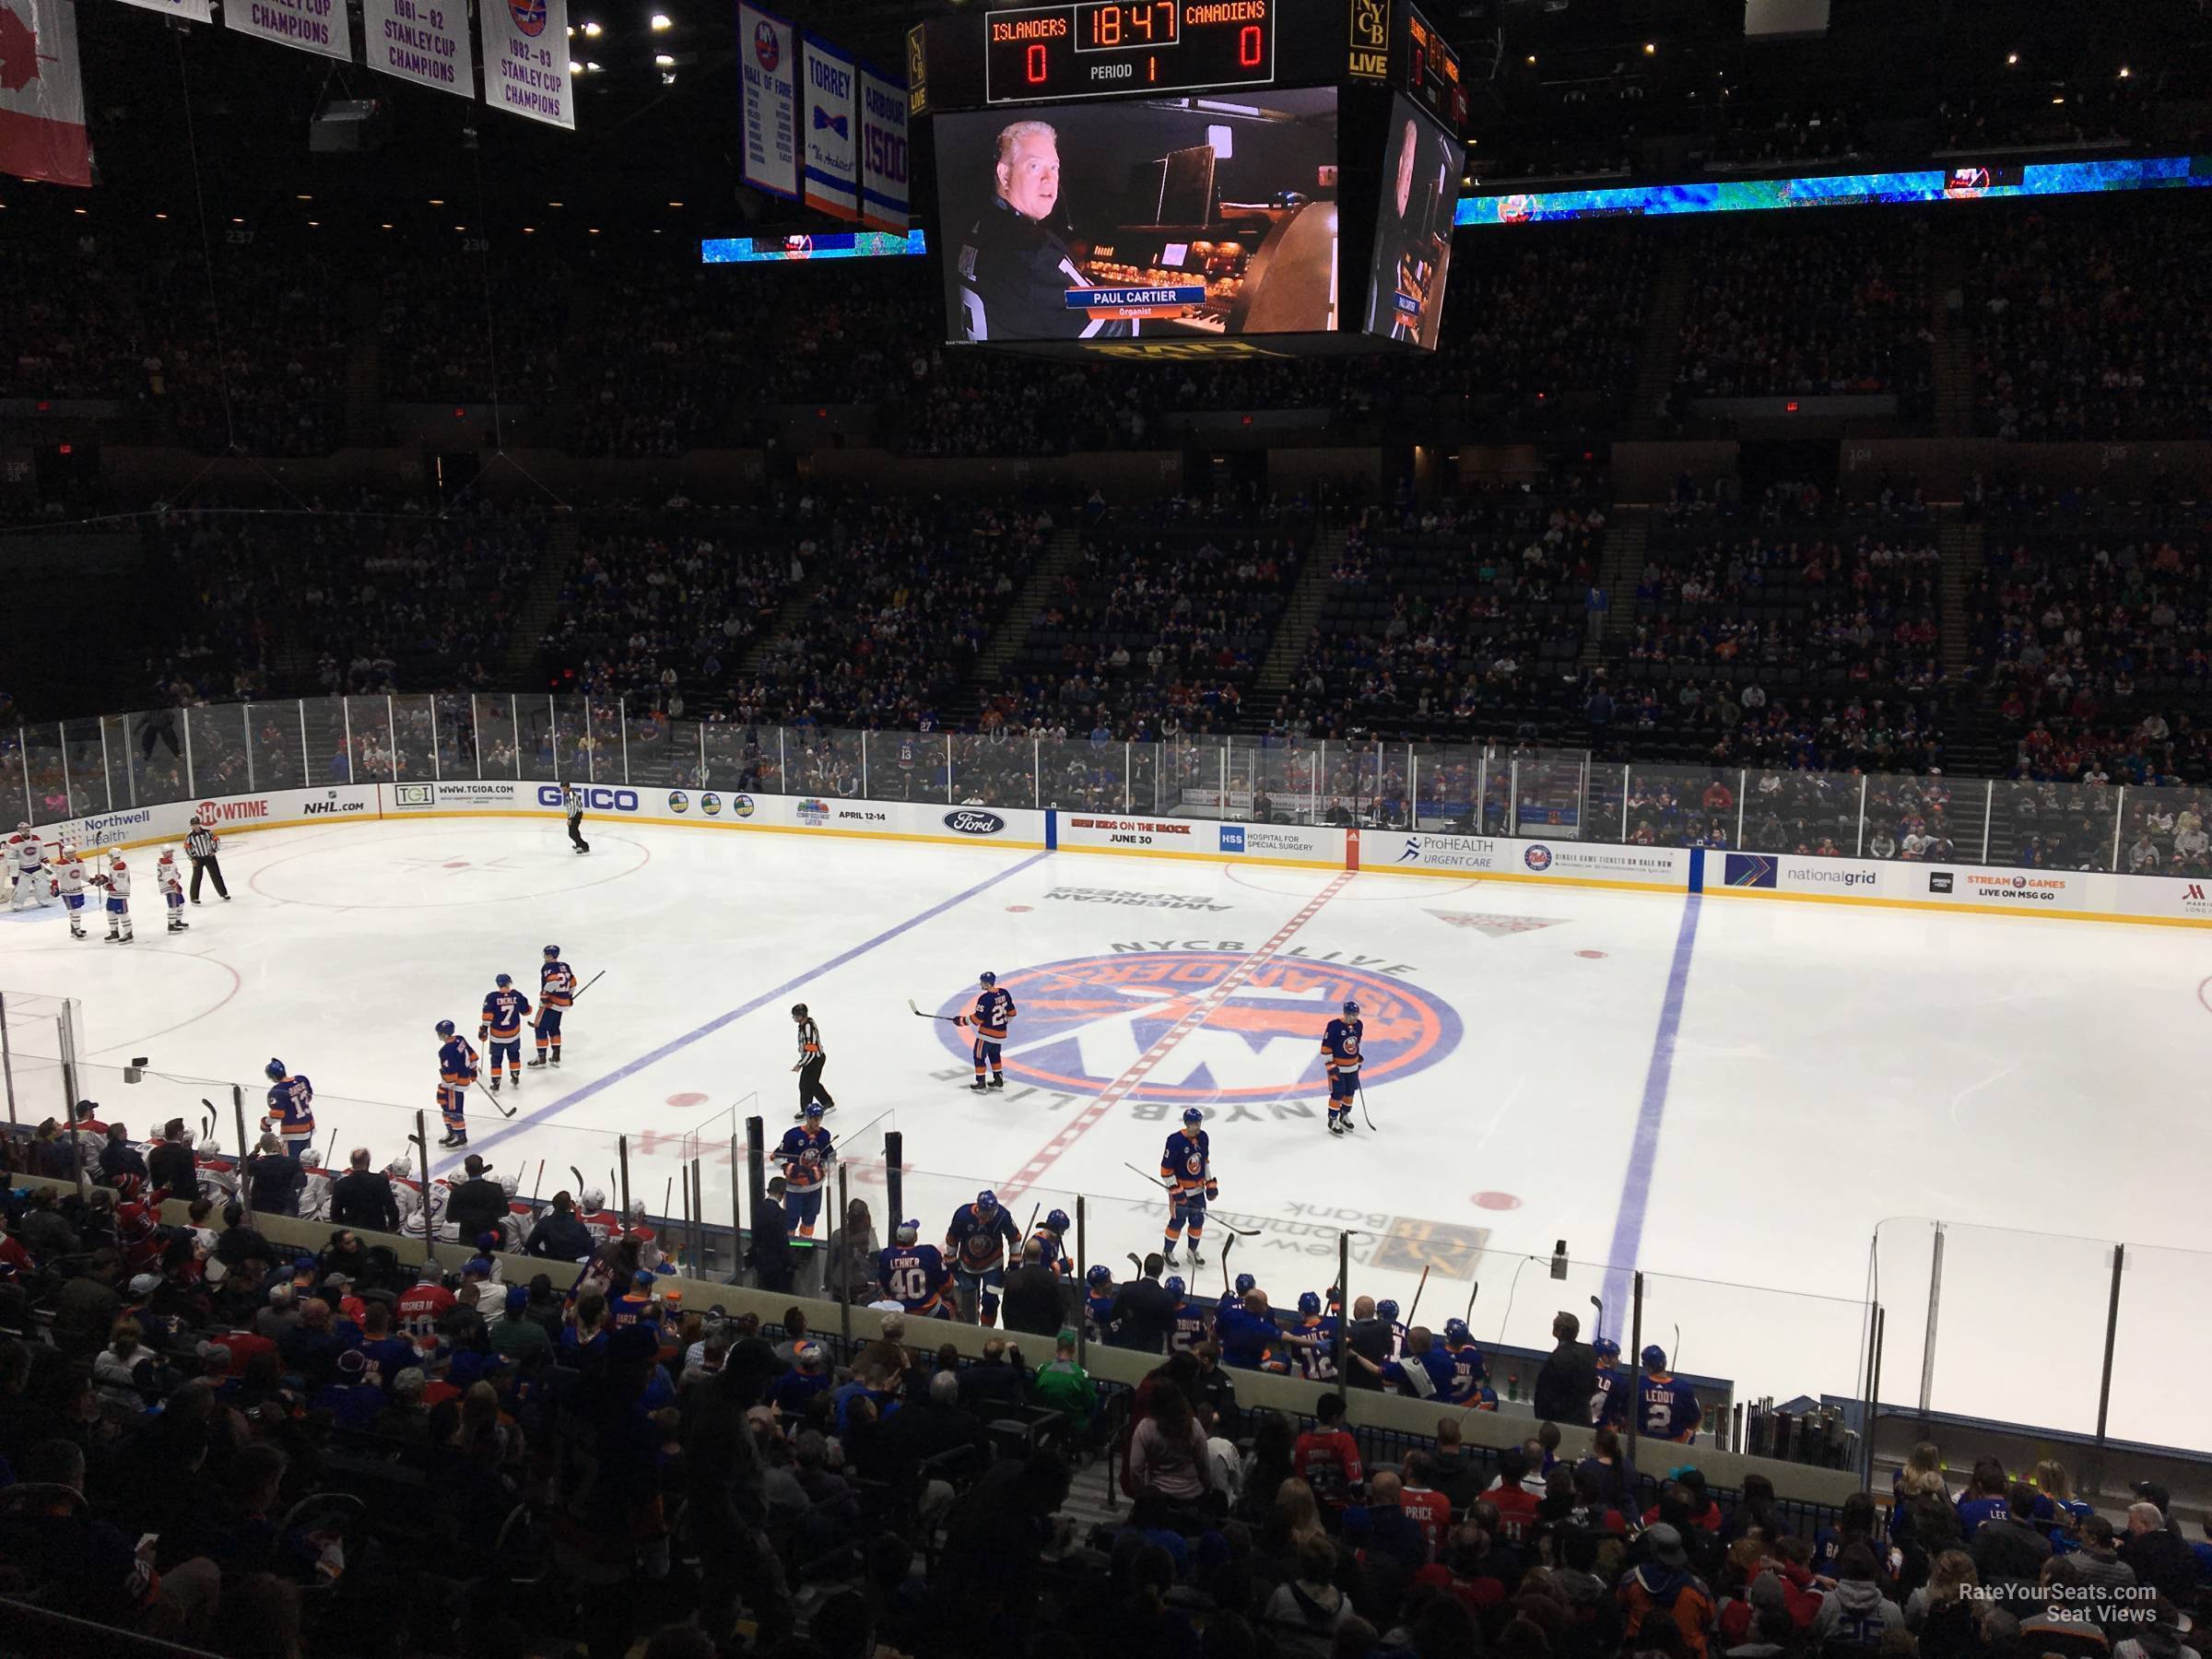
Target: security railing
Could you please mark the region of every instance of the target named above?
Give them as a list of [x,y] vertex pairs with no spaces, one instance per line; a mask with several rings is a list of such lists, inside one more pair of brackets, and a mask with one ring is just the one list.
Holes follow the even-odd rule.
[[1017,735],[1001,726],[972,733],[872,731],[675,718],[619,697],[441,693],[338,697],[166,709],[0,731],[0,824],[42,825],[228,794],[374,782],[479,780],[624,785],[997,807],[1047,807],[1832,856],[2078,870],[2212,875],[2212,789],[1594,761],[1586,751],[1425,742],[1179,734],[1150,742]]

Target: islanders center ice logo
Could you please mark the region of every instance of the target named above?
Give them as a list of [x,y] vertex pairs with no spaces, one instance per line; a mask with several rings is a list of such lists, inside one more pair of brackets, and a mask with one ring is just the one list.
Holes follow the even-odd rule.
[[[1003,1053],[1009,1083],[1090,1096],[1103,1091],[1172,1030],[1203,1014],[1165,1046],[1127,1098],[1154,1101],[1247,1101],[1316,1094],[1326,1086],[1319,1053],[1322,1032],[1347,997],[1362,1004],[1366,1079],[1376,1084],[1421,1071],[1453,1052],[1463,1032],[1458,1016],[1437,997],[1390,975],[1327,961],[1278,957],[1222,988],[1249,959],[1240,951],[1115,952],[1000,973],[999,984],[1013,994],[1018,1011]],[[942,1022],[935,1028],[948,1049],[965,1064],[973,1040],[971,1030]],[[973,990],[947,1000],[940,1011],[951,1016],[972,1008]]]

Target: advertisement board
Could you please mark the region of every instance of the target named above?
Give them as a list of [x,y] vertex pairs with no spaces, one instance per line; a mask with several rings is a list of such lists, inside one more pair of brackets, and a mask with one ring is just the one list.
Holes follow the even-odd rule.
[[1770,896],[1872,900],[1897,906],[1931,905],[1962,911],[2027,913],[2129,912],[2113,892],[2143,884],[2104,873],[1982,867],[1894,861],[1729,853],[1707,855],[1705,889],[1733,896]]
[[1691,856],[1688,850],[1624,844],[1434,834],[1416,831],[1366,832],[1360,845],[1359,868],[1408,874],[1458,877],[1485,875],[1502,879],[1570,881],[1577,884],[1683,891],[1687,884]]
[[69,844],[83,852],[100,848],[131,848],[165,842],[181,842],[195,816],[219,837],[245,830],[299,826],[339,820],[374,821],[381,814],[378,785],[349,785],[278,791],[184,801],[92,815],[40,827],[40,834],[51,842]]

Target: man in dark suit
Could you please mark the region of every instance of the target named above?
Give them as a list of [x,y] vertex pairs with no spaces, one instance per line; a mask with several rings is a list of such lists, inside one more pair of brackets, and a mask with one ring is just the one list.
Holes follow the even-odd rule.
[[482,1157],[471,1153],[465,1159],[465,1180],[454,1189],[448,1205],[448,1218],[455,1224],[461,1242],[471,1246],[485,1232],[499,1234],[509,1206],[503,1187],[485,1174],[489,1167]]
[[1595,1390],[1595,1366],[1592,1349],[1579,1341],[1579,1318],[1564,1311],[1556,1316],[1551,1329],[1557,1345],[1540,1370],[1534,1385],[1533,1408],[1538,1419],[1586,1427],[1590,1421],[1591,1401]]
[[373,1232],[398,1233],[400,1225],[399,1208],[388,1176],[371,1169],[371,1154],[367,1147],[357,1147],[350,1152],[348,1171],[332,1183],[329,1218],[335,1227]]
[[1164,1258],[1157,1252],[1145,1258],[1144,1276],[1127,1282],[1117,1292],[1110,1316],[1113,1330],[1111,1346],[1154,1354],[1163,1354],[1177,1310],[1176,1300],[1159,1279],[1165,1267]]
[[172,1118],[164,1126],[162,1139],[152,1148],[147,1159],[150,1186],[167,1190],[171,1197],[188,1203],[200,1195],[196,1165],[182,1118]]

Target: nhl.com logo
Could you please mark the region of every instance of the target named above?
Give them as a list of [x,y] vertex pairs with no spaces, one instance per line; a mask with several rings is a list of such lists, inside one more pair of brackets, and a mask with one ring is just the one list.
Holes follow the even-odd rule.
[[1547,871],[1554,861],[1554,855],[1547,844],[1534,843],[1525,849],[1523,856],[1524,865],[1531,872],[1541,873]]
[[[1252,969],[1247,950],[1123,951],[1000,971],[998,985],[1012,994],[1018,1010],[1003,1052],[1009,1084],[1085,1096],[1102,1093],[1161,1045],[1127,1098],[1150,1102],[1224,1104],[1318,1098],[1327,1085],[1318,1052],[1320,1033],[1347,998],[1362,1005],[1365,1077],[1376,1083],[1422,1071],[1452,1053],[1462,1037],[1462,1022],[1449,1004],[1399,978],[1335,962],[1283,957]],[[948,1053],[965,1065],[971,1058],[971,1034],[947,1022],[935,1028]],[[940,1011],[947,1016],[968,1011],[975,995],[971,990],[948,999]]]
[[723,804],[722,798],[718,794],[712,792],[704,792],[700,794],[699,805],[703,815],[711,818],[719,816]]
[[670,790],[667,795],[667,806],[671,812],[680,815],[688,811],[690,804],[688,795],[685,792],[678,790]]

